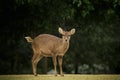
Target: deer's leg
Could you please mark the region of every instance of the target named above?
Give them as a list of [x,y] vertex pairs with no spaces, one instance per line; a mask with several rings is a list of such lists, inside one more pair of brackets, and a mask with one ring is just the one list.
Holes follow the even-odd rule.
[[60,69],[60,75],[63,76],[65,75],[63,75],[62,66],[62,62],[63,56],[58,56],[58,60]]
[[56,77],[57,76],[56,65],[57,65],[56,60],[56,56],[51,57],[53,58],[54,69],[54,73]]
[[37,56],[37,54],[34,54],[32,59],[32,63],[33,73],[36,77],[37,76],[36,69],[36,64],[35,60]]
[[39,54],[34,54],[32,60],[33,73],[36,77],[37,75],[37,63],[38,63],[41,58],[42,60],[42,56]]

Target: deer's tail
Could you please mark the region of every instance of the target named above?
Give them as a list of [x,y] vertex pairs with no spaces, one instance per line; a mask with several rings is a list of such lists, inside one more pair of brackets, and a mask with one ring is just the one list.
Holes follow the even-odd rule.
[[28,36],[24,38],[28,41],[26,42],[32,43],[33,41],[34,40],[30,37]]

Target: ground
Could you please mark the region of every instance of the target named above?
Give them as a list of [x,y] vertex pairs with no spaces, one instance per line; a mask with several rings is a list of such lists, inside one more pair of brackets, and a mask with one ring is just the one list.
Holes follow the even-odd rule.
[[30,75],[0,75],[0,80],[120,80],[120,75],[100,75],[102,74],[96,75],[87,75],[79,74],[81,75],[69,74],[65,74],[64,77],[60,76],[61,75],[56,76],[52,75],[40,75],[36,76]]

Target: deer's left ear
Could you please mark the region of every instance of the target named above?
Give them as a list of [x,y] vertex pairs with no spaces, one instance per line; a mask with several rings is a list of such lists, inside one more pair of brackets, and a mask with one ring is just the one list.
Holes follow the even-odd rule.
[[74,28],[70,30],[70,34],[73,35],[75,32],[75,28]]

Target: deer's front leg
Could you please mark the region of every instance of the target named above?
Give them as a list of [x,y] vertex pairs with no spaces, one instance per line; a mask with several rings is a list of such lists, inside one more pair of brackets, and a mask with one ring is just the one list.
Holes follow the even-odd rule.
[[53,58],[54,69],[55,73],[54,71],[55,76],[57,76],[56,65],[57,65],[56,60],[56,56],[51,57]]
[[65,75],[63,75],[62,66],[62,62],[63,56],[58,56],[58,60],[60,69],[60,75],[63,76]]

